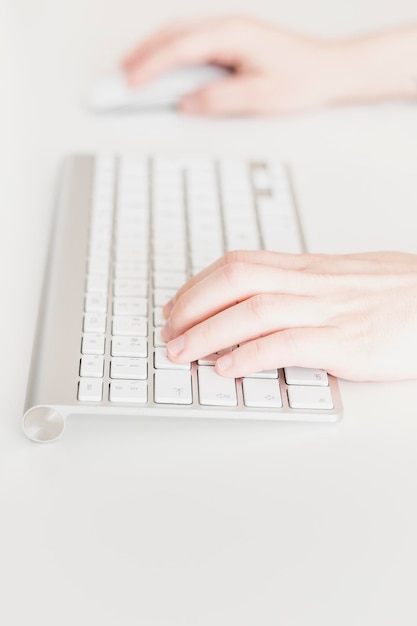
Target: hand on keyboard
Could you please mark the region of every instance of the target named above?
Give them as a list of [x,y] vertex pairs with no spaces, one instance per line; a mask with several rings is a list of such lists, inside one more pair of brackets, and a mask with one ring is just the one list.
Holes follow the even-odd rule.
[[[287,168],[276,160],[214,159],[207,157],[158,157],[101,155],[96,157],[78,156],[66,160],[63,172],[63,190],[53,234],[53,256],[48,264],[54,267],[54,280],[47,280],[48,295],[39,317],[40,341],[35,347],[23,423],[26,434],[36,441],[51,441],[61,434],[67,417],[70,413],[121,416],[157,416],[335,422],[343,413],[337,380],[320,369],[289,367],[257,370],[252,362],[249,376],[238,378],[217,375],[215,363],[230,351],[230,326],[221,341],[197,340],[200,357],[197,361],[168,359],[162,329],[165,323],[164,306],[180,291],[182,295],[173,311],[172,321],[175,335],[181,323],[191,329],[197,321],[206,319],[210,327],[212,315],[243,297],[238,282],[228,285],[228,277],[238,279],[233,262],[223,278],[223,286],[213,299],[214,309],[206,299],[210,295],[213,269],[203,270],[230,249],[275,250],[296,255],[304,250]],[[193,315],[179,312],[192,285],[198,286],[206,275],[209,289],[193,300],[198,304]],[[247,284],[262,290],[268,282],[258,282],[251,268],[258,268],[258,261],[248,264]],[[257,251],[251,259],[280,259],[303,258],[273,255],[261,257]],[[237,335],[240,344],[249,333],[243,329]],[[185,289],[180,287],[190,276],[196,276]],[[222,343],[224,350],[210,348]],[[76,258],[67,251],[77,249]],[[187,335],[195,337],[194,328]],[[223,297],[230,291],[232,298]]]
[[168,356],[177,363],[188,362],[231,346],[238,346],[233,350],[227,350],[216,361],[216,372],[228,377],[240,377],[255,371],[291,366],[321,369],[339,377],[355,380],[389,380],[417,378],[417,255],[397,253],[375,253],[331,256],[319,255],[293,255],[262,251],[242,251],[227,254],[187,282],[165,307],[164,313],[168,320],[161,334],[168,342]]

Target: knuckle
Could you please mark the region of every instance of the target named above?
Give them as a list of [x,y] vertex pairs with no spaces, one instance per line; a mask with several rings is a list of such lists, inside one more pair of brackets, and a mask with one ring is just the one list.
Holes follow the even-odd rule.
[[257,363],[262,360],[263,351],[262,346],[260,339],[255,339],[252,343],[252,353],[253,361]]
[[244,260],[244,256],[241,250],[233,250],[228,252],[224,255],[223,259],[225,264],[236,263],[241,262]]
[[241,361],[248,364],[247,370],[252,372],[254,371],[263,369],[264,353],[263,345],[260,338],[258,338],[249,342],[244,346],[237,351],[243,350],[240,356]]
[[268,294],[257,294],[248,300],[248,305],[250,309],[250,315],[256,319],[258,323],[264,321],[268,317],[271,310],[272,305],[271,298]]
[[251,20],[247,15],[239,13],[234,13],[227,18],[226,23],[230,26],[237,29],[245,29],[251,22]]
[[215,334],[213,329],[213,325],[210,319],[205,321],[199,325],[199,334],[200,336],[199,341],[201,345],[208,346],[209,350],[213,344],[213,340],[215,339]]
[[282,349],[285,354],[285,357],[288,362],[288,365],[297,365],[299,364],[296,358],[296,355],[302,354],[302,347],[300,344],[300,339],[299,334],[296,329],[287,329],[281,333]]
[[237,261],[233,261],[226,264],[223,269],[224,276],[226,280],[230,287],[235,288],[239,285],[243,284],[245,279],[246,271],[246,267],[244,263]]
[[170,318],[170,323],[173,328],[179,325],[178,324],[177,320],[181,320],[184,324],[188,319],[188,312],[189,308],[187,299],[185,295],[181,295],[176,301],[171,313]]

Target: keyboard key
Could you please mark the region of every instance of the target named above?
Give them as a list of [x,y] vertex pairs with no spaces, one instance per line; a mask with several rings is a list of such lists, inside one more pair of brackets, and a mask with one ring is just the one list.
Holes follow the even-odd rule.
[[155,372],[155,402],[163,404],[192,404],[192,395],[191,376],[189,372],[178,370],[159,370]]
[[169,359],[166,352],[166,348],[161,347],[155,349],[154,358],[154,365],[156,369],[165,369],[186,370],[190,370],[191,366],[191,363],[187,363],[183,364],[175,363]]
[[108,285],[108,278],[106,274],[92,274],[87,276],[86,290],[87,294],[94,293],[107,293]]
[[154,347],[164,347],[166,346],[166,342],[162,339],[161,332],[162,327],[157,327],[154,332]]
[[146,297],[148,288],[146,280],[133,280],[115,279],[113,286],[113,294],[116,298],[118,296],[137,297]]
[[244,377],[246,378],[251,378],[276,379],[280,376],[277,369],[271,369],[269,370],[265,370],[250,374],[246,376]]
[[143,180],[147,181],[148,169],[148,162],[147,158],[142,156],[128,155],[124,155],[120,157],[119,165],[121,176],[128,179],[132,178],[134,182]]
[[94,163],[94,177],[96,182],[99,177],[107,177],[112,181],[115,170],[115,165],[116,167],[115,158],[110,154],[103,153],[96,155]]
[[141,337],[120,336],[112,339],[111,346],[111,355],[118,357],[130,357],[147,358],[147,338]]
[[108,275],[109,269],[109,265],[108,261],[104,259],[99,257],[95,257],[88,260],[88,272],[91,274],[101,274]]
[[198,365],[209,366],[213,366],[215,365],[218,358],[223,355],[230,352],[233,348],[227,348],[219,351],[206,356],[198,360]]
[[155,255],[153,259],[153,269],[157,271],[163,272],[170,271],[179,271],[186,272],[186,259],[185,255],[181,257],[164,255],[165,254],[160,255]]
[[199,398],[200,404],[204,405],[219,406],[237,406],[236,384],[234,379],[223,377],[219,375],[215,372],[214,367],[203,367],[199,366],[198,371],[198,378]]
[[80,371],[80,376],[83,377],[99,378],[103,377],[104,369],[104,358],[100,356],[84,356],[81,358]]
[[93,312],[106,313],[107,309],[107,305],[108,299],[107,294],[103,293],[93,293],[91,294],[87,293],[85,300],[85,312]]
[[88,250],[90,258],[99,257],[103,258],[109,261],[110,257],[110,252],[111,244],[110,240],[94,239],[90,241]]
[[244,402],[247,407],[269,408],[282,408],[282,401],[280,387],[278,381],[275,379],[250,379],[246,378],[242,381],[243,387]]
[[284,228],[282,223],[276,223],[272,224],[268,224],[263,227],[262,232],[264,247],[266,250],[279,251],[289,253],[298,254],[302,252],[302,245],[298,233],[295,229],[296,228],[287,230]]
[[125,315],[142,316],[146,316],[148,311],[148,301],[145,297],[140,298],[132,297],[117,297],[113,299],[113,315]]
[[[142,222],[143,218],[143,209],[148,207],[149,203],[148,197],[145,189],[139,190],[140,189],[135,190],[124,190],[118,193],[117,202],[117,209],[118,223],[124,225],[128,220],[137,224]],[[136,212],[137,219],[133,221],[132,216]]]
[[[164,254],[171,256],[185,257],[186,253],[186,248],[185,244],[174,240],[171,241],[167,239],[154,240],[154,251],[155,255],[160,256]],[[169,283],[168,285],[160,285],[166,287],[170,287],[174,286]]]
[[114,264],[114,276],[116,279],[129,280],[142,279],[146,279],[148,275],[148,269],[147,264],[135,263],[134,262],[126,263],[119,262]]
[[271,189],[271,181],[266,168],[261,166],[257,166],[252,169],[252,178],[254,186],[258,191],[267,191]]
[[193,254],[191,259],[192,265],[192,269],[194,274],[200,271],[218,259],[223,253],[223,248],[221,254],[215,254],[211,251],[206,253]]
[[114,402],[138,404],[143,404],[147,403],[148,395],[148,387],[147,382],[143,381],[119,380],[117,382],[113,381],[110,383],[109,402]]
[[128,336],[132,336],[147,337],[147,321],[146,317],[138,316],[114,316],[112,326],[112,334],[115,336],[124,335]]
[[305,385],[324,386],[328,386],[328,377],[326,372],[320,369],[316,369],[299,367],[287,367],[284,369],[286,381],[288,385]]
[[106,327],[106,315],[99,313],[86,313],[84,316],[83,330],[87,333],[91,332],[92,333],[105,333]]
[[147,380],[147,362],[145,359],[135,358],[113,357],[111,361],[110,368],[110,377],[114,379]]
[[166,320],[164,316],[162,311],[164,307],[155,307],[154,312],[153,320],[155,328],[156,327],[162,326],[165,324]]
[[116,245],[127,245],[133,247],[138,243],[142,244],[143,243],[147,244],[148,236],[147,228],[147,223],[143,224],[143,220],[137,220],[133,221],[129,218],[119,216],[115,231],[115,239]]
[[102,390],[103,384],[101,380],[97,379],[90,379],[87,378],[80,380],[78,390],[78,400],[82,402],[102,402]]
[[105,350],[105,336],[101,334],[85,333],[82,338],[82,347],[81,352],[85,355],[103,355]]
[[91,206],[93,215],[99,213],[104,214],[106,211],[108,215],[112,214],[114,206],[114,190],[112,185],[101,184],[103,185],[94,185],[94,188],[92,190],[92,201]]
[[109,187],[107,190],[93,190],[92,199],[91,211],[92,219],[96,217],[110,217],[112,216],[114,201],[112,191]]
[[113,225],[112,215],[101,212],[97,212],[91,216],[90,231],[91,239],[97,238],[101,238],[111,239],[112,235]]
[[176,293],[176,289],[155,289],[153,296],[154,306],[165,306],[165,304],[174,297]]
[[248,250],[256,250],[261,249],[260,240],[257,234],[252,233],[236,232],[230,231],[227,236],[227,251],[243,249]]
[[[114,244],[116,250],[131,251],[135,253],[139,250],[148,250],[148,235],[144,233],[139,237],[134,237],[128,234],[124,235],[118,234],[120,235],[115,236]],[[126,280],[124,279],[116,279],[119,280]]]
[[304,386],[294,385],[287,388],[288,398],[290,407],[294,409],[315,410],[329,410],[333,409],[333,403],[329,387],[324,387]]
[[156,289],[167,288],[171,288],[175,290],[182,286],[186,281],[186,272],[162,272],[156,271],[153,278],[154,288]]
[[148,251],[145,247],[135,248],[126,248],[123,246],[119,246],[115,251],[115,259],[117,263],[133,263],[135,264],[140,263],[142,264],[147,263],[148,257]]

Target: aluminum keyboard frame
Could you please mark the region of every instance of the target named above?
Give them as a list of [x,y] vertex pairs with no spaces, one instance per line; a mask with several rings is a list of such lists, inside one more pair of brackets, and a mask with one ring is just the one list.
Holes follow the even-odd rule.
[[[106,390],[102,402],[81,402],[77,400],[77,381],[79,377],[81,330],[84,303],[91,189],[94,163],[94,156],[68,156],[63,165],[59,196],[53,225],[41,299],[24,410],[23,429],[27,436],[37,442],[53,441],[62,433],[67,418],[72,414],[103,416],[151,416],[202,418],[214,418],[335,422],[342,416],[342,405],[337,380],[329,375],[329,384],[334,404],[333,410],[326,411],[293,409],[289,407],[283,370],[279,371],[283,405],[281,409],[257,409],[244,406],[241,381],[237,379],[238,406],[234,407],[202,406],[196,400],[198,396],[195,373],[196,363],[192,364],[193,403],[189,405],[167,405],[157,404],[153,401],[152,382],[154,373],[153,350],[150,345],[148,351],[149,384],[148,401],[147,405],[129,404],[117,404],[109,401]],[[108,319],[106,338],[106,365],[104,377],[104,390],[108,389],[110,381],[108,367],[111,333]],[[152,332],[147,341],[152,342]]]

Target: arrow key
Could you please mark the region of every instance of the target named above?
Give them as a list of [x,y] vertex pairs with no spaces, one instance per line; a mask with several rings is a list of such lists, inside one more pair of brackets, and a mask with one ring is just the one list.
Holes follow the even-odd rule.
[[163,404],[192,404],[192,399],[191,376],[190,372],[181,370],[161,370],[155,371],[155,402]]
[[243,381],[243,392],[245,405],[249,407],[264,408],[282,408],[282,398],[279,383],[277,379],[266,379],[244,378]]
[[217,374],[213,366],[198,366],[198,380],[200,404],[214,406],[237,406],[236,384],[234,379],[223,377]]

